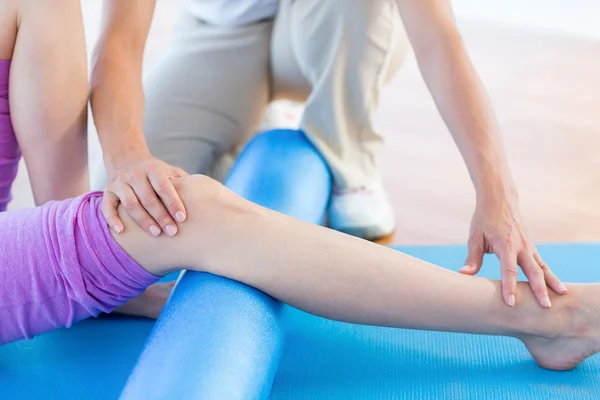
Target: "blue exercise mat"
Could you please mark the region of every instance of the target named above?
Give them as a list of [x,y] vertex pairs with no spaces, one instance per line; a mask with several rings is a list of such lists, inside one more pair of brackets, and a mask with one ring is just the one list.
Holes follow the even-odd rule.
[[[363,327],[321,319],[285,306],[281,317],[286,336],[283,352],[273,386],[271,399],[275,400],[434,399],[488,399],[575,400],[600,399],[600,357],[594,357],[573,371],[551,372],[538,368],[519,341],[508,338]],[[84,399],[89,400],[112,400],[118,398],[152,327],[149,321],[112,317],[85,321],[68,330],[61,330],[43,335],[31,341],[23,341],[0,347],[0,398],[10,400]],[[600,257],[600,244],[539,245],[540,251],[550,266],[565,280],[581,282],[600,282],[600,270],[594,267]],[[463,246],[444,247],[414,247],[398,249],[425,260],[453,269],[461,267],[467,251]],[[498,262],[489,256],[483,271],[485,276],[498,277]]]

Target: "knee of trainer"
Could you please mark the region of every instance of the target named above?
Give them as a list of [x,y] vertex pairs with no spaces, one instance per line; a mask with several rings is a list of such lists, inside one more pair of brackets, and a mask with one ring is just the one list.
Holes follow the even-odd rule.
[[395,0],[330,0],[326,3],[329,5],[331,13],[345,19],[346,21],[359,22],[363,24],[360,28],[367,28],[377,21],[382,15],[387,16],[391,15],[390,11],[393,6],[395,8]]
[[301,64],[318,64],[318,59],[327,58],[336,53],[337,58],[342,50],[347,58],[358,59],[369,57],[373,63],[377,63],[376,57],[381,57],[382,63],[391,52],[403,51],[405,46],[398,46],[398,42],[405,42],[405,35],[397,8],[393,0],[329,0],[323,2],[319,1],[317,5],[298,10],[294,22],[296,53]]

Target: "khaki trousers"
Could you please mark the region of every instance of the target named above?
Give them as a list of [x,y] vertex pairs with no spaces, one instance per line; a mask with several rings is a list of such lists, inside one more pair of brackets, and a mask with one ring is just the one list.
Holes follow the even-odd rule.
[[[391,0],[282,0],[276,18],[238,27],[224,27],[209,25],[185,10],[176,25],[174,36],[163,57],[145,79],[146,108],[144,130],[150,149],[154,156],[191,173],[219,175],[216,171],[253,136],[268,104],[278,98],[306,102],[301,124],[302,128],[330,165],[337,187],[344,188],[361,186],[379,178],[379,162],[383,139],[373,128],[373,120],[382,87],[398,70],[408,48],[408,43],[395,2]],[[98,189],[103,187],[106,178],[99,173],[92,184]]]

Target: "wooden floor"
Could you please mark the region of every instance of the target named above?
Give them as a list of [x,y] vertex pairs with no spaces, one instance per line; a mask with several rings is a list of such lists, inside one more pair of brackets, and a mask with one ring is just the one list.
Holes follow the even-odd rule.
[[[537,33],[504,26],[461,21],[467,45],[496,106],[513,171],[521,192],[522,210],[533,238],[539,242],[565,242],[600,241],[600,42]],[[385,182],[390,192],[397,214],[397,230],[393,243],[404,244],[440,244],[465,242],[474,202],[474,193],[460,156],[439,117],[411,56],[400,74],[385,90],[376,124],[388,139],[384,165]],[[166,40],[180,0],[159,3],[147,51],[147,62],[152,64]],[[100,2],[83,0],[89,50],[98,33]],[[22,169],[16,186],[14,208],[31,206],[31,196],[24,169]]]
[[[496,107],[513,172],[520,189],[522,209],[533,239],[540,242],[600,241],[600,43],[564,37],[555,37],[507,28],[464,22],[464,36],[473,59],[490,93]],[[410,62],[399,77],[386,90],[377,124],[387,137],[387,150],[384,163],[385,179],[396,209],[398,229],[394,239],[395,243],[460,243],[465,242],[474,202],[474,192],[459,154],[435,109],[414,63]]]

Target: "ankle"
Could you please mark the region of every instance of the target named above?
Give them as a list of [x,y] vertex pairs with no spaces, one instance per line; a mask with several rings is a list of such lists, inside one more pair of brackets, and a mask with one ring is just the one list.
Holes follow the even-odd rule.
[[569,285],[569,294],[562,296],[553,295],[553,308],[546,310],[539,310],[537,324],[538,328],[515,337],[521,340],[541,367],[553,370],[570,370],[600,350],[600,329],[598,329],[598,303],[597,299],[598,285]]
[[586,309],[585,294],[582,285],[567,285],[568,289],[568,294],[560,296],[555,294],[551,300],[559,307],[559,313],[555,319],[555,325],[560,329],[559,336],[564,337],[580,338],[587,336],[590,328],[590,319]]
[[[581,295],[576,286],[570,285],[568,294],[561,296],[551,292],[550,295],[552,306],[550,309],[543,309],[534,302],[533,306],[528,306],[529,323],[524,325],[525,328],[521,335],[541,337],[549,339],[582,337],[585,333],[586,328],[585,324],[586,320],[580,317],[577,311],[581,304]],[[530,292],[529,284],[523,289]]]

